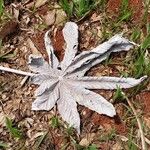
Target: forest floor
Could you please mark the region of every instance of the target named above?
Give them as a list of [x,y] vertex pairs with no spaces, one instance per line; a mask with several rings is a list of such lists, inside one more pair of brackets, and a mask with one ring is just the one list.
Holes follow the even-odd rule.
[[141,140],[141,130],[139,127],[138,119],[139,119],[145,141],[146,149],[150,148],[150,52],[150,11],[149,7],[150,1],[136,0],[92,0],[88,0],[85,4],[80,0],[75,2],[63,0],[58,1],[54,0],[5,0],[4,3],[0,0],[0,65],[29,72],[27,61],[30,54],[41,54],[46,58],[45,48],[43,38],[45,32],[50,29],[52,42],[57,56],[62,60],[64,52],[64,39],[62,35],[62,29],[67,21],[73,21],[77,23],[79,27],[80,36],[79,41],[79,51],[89,50],[95,47],[99,44],[107,40],[117,33],[123,33],[123,36],[140,45],[136,46],[128,52],[124,52],[112,54],[107,60],[92,68],[87,75],[96,76],[121,76],[139,78],[146,74],[149,77],[139,85],[131,89],[123,90],[127,98],[122,97],[120,89],[112,91],[107,90],[95,90],[112,103],[115,107],[117,114],[115,117],[111,118],[104,115],[101,115],[82,106],[78,106],[78,110],[81,118],[81,135],[79,136],[76,131],[65,123],[59,115],[56,108],[49,111],[31,111],[31,105],[35,98],[34,93],[36,86],[30,84],[28,80],[24,81],[22,76],[6,72],[0,72],[0,149],[13,150],[101,150],[135,150],[144,149]]

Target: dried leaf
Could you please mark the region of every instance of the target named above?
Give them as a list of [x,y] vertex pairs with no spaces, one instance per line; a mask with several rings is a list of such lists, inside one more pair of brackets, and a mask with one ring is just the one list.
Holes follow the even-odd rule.
[[63,9],[57,9],[56,14],[56,16],[55,25],[59,25],[64,23],[64,22],[67,18],[67,16],[65,12],[64,13]]
[[94,111],[95,111],[100,114],[105,114],[111,117],[114,117],[112,116],[116,115],[115,109],[111,103],[110,103],[104,98],[100,95],[88,90],[84,89],[85,88],[81,88],[78,86],[74,88],[72,85],[72,93],[75,98],[76,101],[81,105],[85,106]]
[[35,8],[37,8],[45,4],[48,0],[36,0],[35,4]]
[[50,68],[48,63],[46,62],[42,56],[40,56],[30,55],[29,58],[28,65],[31,71],[38,73],[42,73],[41,74],[45,73],[49,73],[50,72]]
[[46,25],[51,26],[49,25],[53,25],[55,21],[55,12],[56,14],[55,10],[53,11],[48,11],[46,15],[45,14],[44,18]]
[[[89,89],[116,89],[118,85],[121,88],[129,88],[141,83],[146,77],[146,76],[140,78],[140,79],[116,77],[84,77],[84,75],[90,68],[106,59],[112,52],[128,51],[135,44],[119,35],[114,35],[111,39],[107,41],[90,51],[86,51],[76,56],[78,43],[78,28],[76,24],[72,22],[68,22],[65,26],[63,30],[63,34],[67,45],[63,61],[60,63],[54,53],[54,50],[49,37],[48,36],[49,31],[46,33],[44,38],[46,50],[49,58],[49,62],[46,62],[42,56],[37,56],[31,55],[29,58],[29,68],[37,74],[31,74],[31,80],[34,84],[38,84],[39,86],[35,93],[36,99],[32,105],[32,110],[49,110],[53,108],[56,103],[59,112],[62,117],[69,125],[74,127],[80,134],[80,118],[77,110],[77,106],[76,102],[100,114],[104,114],[112,117],[116,114],[115,109],[112,104],[105,99],[105,98],[98,94],[88,90]],[[0,65],[0,69],[4,69]]]

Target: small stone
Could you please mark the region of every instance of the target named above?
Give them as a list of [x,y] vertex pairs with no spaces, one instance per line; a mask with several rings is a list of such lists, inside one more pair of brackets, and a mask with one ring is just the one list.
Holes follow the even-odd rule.
[[2,95],[2,99],[6,99],[7,96],[4,94]]

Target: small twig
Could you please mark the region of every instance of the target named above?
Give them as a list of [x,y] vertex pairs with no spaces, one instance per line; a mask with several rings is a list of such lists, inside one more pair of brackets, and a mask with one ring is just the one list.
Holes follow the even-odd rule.
[[29,77],[30,76],[25,76],[22,81],[21,80],[20,86],[23,87],[25,83]]
[[28,76],[34,76],[35,74],[27,72],[26,72],[19,70],[9,68],[1,66],[0,65],[0,70],[3,71],[5,71],[18,74]]
[[145,137],[145,142],[150,145],[150,140]]
[[[117,136],[122,140],[120,141],[125,141],[125,142],[129,141],[129,138],[125,137],[126,136],[116,135]],[[140,150],[140,146],[133,141],[131,142],[138,147]]]
[[13,51],[14,50],[9,50],[9,51],[1,55],[0,54],[0,58],[4,57]]
[[123,93],[125,97],[125,99],[126,99],[134,114],[136,118],[138,125],[140,133],[141,140],[142,146],[142,150],[147,150],[146,147],[145,138],[142,127],[140,118],[139,118],[137,113],[134,107],[130,101],[127,96],[126,97],[124,93]]

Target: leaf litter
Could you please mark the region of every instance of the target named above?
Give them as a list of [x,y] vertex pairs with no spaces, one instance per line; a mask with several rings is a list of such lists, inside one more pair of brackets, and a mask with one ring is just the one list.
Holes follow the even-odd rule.
[[[44,37],[45,46],[48,56],[48,62],[44,60],[43,56],[38,56],[30,55],[28,64],[31,71],[32,71],[36,74],[29,73],[25,73],[18,70],[18,74],[26,75],[31,76],[31,83],[39,85],[39,86],[35,92],[36,100],[32,104],[32,110],[51,110],[57,102],[57,107],[58,111],[63,119],[71,126],[75,128],[80,135],[80,119],[79,114],[77,110],[77,103],[86,107],[100,114],[104,114],[112,117],[116,115],[115,109],[113,105],[100,95],[93,92],[87,89],[104,89],[109,90],[117,89],[118,85],[121,88],[130,88],[139,84],[147,77],[145,76],[139,79],[119,77],[106,77],[108,76],[96,77],[84,76],[87,71],[92,67],[98,64],[104,60],[113,52],[127,51],[133,47],[134,43],[124,38],[119,34],[114,36],[106,42],[89,51],[84,51],[77,55],[78,45],[78,26],[72,22],[67,22],[63,30],[63,35],[66,43],[66,47],[64,57],[60,63],[54,53],[54,49],[51,41],[49,37],[48,38],[49,31],[47,31]],[[14,72],[17,73],[17,70],[6,69],[6,71]],[[1,66],[0,69],[5,71],[5,68]]]

